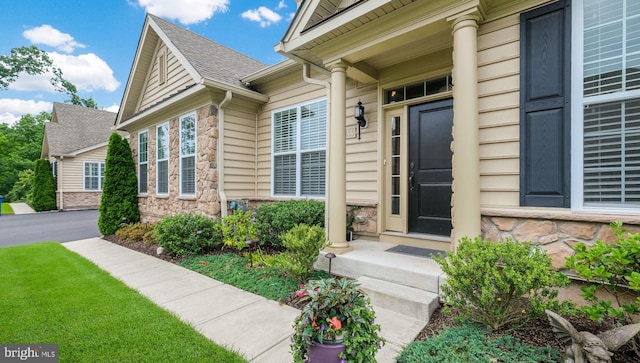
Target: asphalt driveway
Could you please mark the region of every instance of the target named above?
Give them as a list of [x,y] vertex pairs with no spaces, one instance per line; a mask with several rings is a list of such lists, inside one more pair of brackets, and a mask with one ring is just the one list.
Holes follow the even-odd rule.
[[0,216],[0,247],[28,244],[37,242],[48,241],[67,242],[101,236],[97,224],[99,213],[97,210],[48,212],[27,214],[11,215],[4,215]]

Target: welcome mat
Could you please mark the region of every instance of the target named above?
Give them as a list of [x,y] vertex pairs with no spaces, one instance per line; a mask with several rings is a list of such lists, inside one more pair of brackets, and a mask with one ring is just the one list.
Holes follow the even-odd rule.
[[408,246],[398,245],[385,250],[388,252],[397,253],[415,256],[419,257],[430,258],[434,255],[440,257],[447,255],[445,251],[423,248]]

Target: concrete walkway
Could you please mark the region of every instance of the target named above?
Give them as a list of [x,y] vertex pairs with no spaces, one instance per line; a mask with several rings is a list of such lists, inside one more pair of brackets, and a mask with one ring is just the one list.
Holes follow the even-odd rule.
[[36,213],[36,211],[31,208],[28,204],[24,203],[9,203],[14,212],[14,214],[25,214]]
[[[299,310],[244,291],[165,261],[126,248],[98,238],[63,243],[68,249],[81,255],[151,300],[161,307],[173,313],[216,343],[239,352],[252,362],[263,363],[281,363],[292,362],[289,347],[293,320],[299,314]],[[421,322],[412,320],[402,315],[383,309],[375,308],[378,323],[382,325],[382,333],[389,343],[377,354],[378,363],[391,363],[403,345],[410,343],[421,328]]]

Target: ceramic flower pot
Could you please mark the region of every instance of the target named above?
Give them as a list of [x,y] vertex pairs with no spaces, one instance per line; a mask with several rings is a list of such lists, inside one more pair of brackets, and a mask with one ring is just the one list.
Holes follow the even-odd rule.
[[324,344],[313,342],[309,348],[307,354],[310,363],[341,363],[341,359],[338,355],[346,349],[344,345],[339,343],[336,343],[332,341],[324,341]]

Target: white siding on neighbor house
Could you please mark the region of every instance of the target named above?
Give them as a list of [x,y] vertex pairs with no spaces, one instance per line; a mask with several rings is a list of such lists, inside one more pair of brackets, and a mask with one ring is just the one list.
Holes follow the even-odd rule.
[[478,33],[478,72],[479,114],[480,172],[481,206],[492,206],[517,207],[519,203],[519,69],[520,65],[519,54],[519,14],[515,14],[480,26]]
[[63,192],[80,192],[84,191],[84,162],[105,162],[107,149],[107,145],[82,153],[73,158],[66,157],[63,159],[58,161],[58,176],[62,175],[62,181],[58,180],[61,185]]
[[[140,99],[139,104],[137,108],[137,112],[144,110],[175,94],[191,85],[196,83],[184,67],[180,63],[173,53],[161,42],[160,43],[153,58],[154,60]],[[161,53],[166,54],[166,61],[167,69],[166,76],[167,78],[163,85],[159,85],[159,72],[158,55]]]

